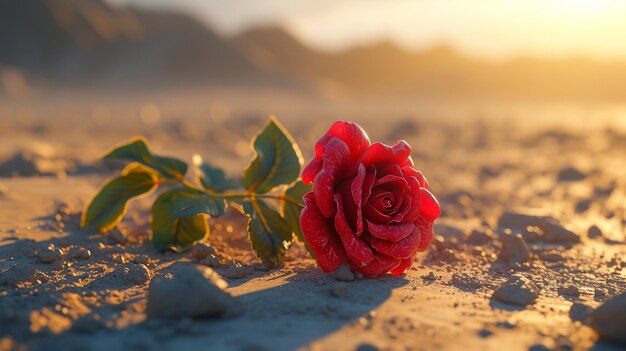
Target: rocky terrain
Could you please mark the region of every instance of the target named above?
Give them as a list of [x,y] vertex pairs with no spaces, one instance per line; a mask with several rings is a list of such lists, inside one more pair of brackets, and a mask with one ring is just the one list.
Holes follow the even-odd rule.
[[315,105],[279,104],[268,98],[258,111],[274,111],[296,138],[307,160],[312,156],[313,143],[337,115],[360,123],[373,139],[388,143],[405,138],[412,146],[415,165],[425,173],[444,210],[435,227],[436,239],[403,276],[366,279],[345,269],[329,275],[322,273],[300,243],[292,247],[280,267],[267,267],[256,258],[247,241],[244,217],[233,211],[211,222],[212,231],[207,241],[184,253],[158,252],[149,246],[149,198],[135,202],[119,228],[105,235],[78,226],[81,210],[97,188],[120,165],[98,161],[98,156],[111,145],[139,133],[149,138],[158,152],[190,159],[195,152],[230,171],[243,168],[250,156],[247,142],[267,116],[245,112],[245,108],[225,113],[212,97],[213,107],[169,108],[166,102],[156,114],[148,105],[116,104],[105,107],[68,109],[65,105],[31,107],[4,105],[0,142],[0,350],[171,350],[187,348],[225,350],[470,350],[616,350],[624,348],[626,283],[625,209],[626,130],[619,119],[578,119],[563,113],[551,119],[529,114],[458,118],[430,111],[414,114],[390,112],[379,119],[382,112],[328,104],[327,110],[318,114]]

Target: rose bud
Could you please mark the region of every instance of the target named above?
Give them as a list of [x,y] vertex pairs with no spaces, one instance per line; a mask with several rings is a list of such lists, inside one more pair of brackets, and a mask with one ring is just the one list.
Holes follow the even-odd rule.
[[348,264],[352,270],[360,272],[365,276],[374,277],[390,272],[394,275],[400,275],[411,266],[416,252],[426,250],[433,238],[433,222],[440,214],[440,206],[429,189],[428,183],[422,173],[414,169],[409,145],[402,139],[391,147],[381,143],[371,144],[367,135],[358,124],[337,120],[315,146],[315,158],[303,169],[302,180],[308,184],[313,183],[313,191],[304,196],[304,208],[301,213],[300,221],[304,239],[314,254],[320,267],[326,272],[334,271],[343,264]]

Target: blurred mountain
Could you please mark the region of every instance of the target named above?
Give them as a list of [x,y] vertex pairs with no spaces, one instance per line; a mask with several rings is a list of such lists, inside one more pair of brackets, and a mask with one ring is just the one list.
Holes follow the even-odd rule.
[[18,0],[20,1],[0,1],[0,65],[15,67],[53,82],[68,85],[117,85],[144,85],[148,83],[212,83],[233,82],[250,83],[257,80],[272,79],[258,70],[241,52],[201,23],[187,15],[126,8],[114,8],[99,0]]
[[457,98],[544,99],[626,100],[626,62],[597,62],[583,58],[546,59],[520,58],[499,62],[494,62],[470,58],[446,46],[441,46],[421,51],[411,51],[390,42],[380,42],[351,48],[338,52],[327,52],[314,49],[304,44],[280,27],[255,28],[231,38],[223,38],[192,17],[184,14],[133,8],[114,7],[101,0],[0,0],[0,92],[23,95],[40,86],[80,88],[105,87],[117,89],[175,89],[198,85],[300,89],[324,96],[381,95]]
[[301,43],[287,32],[277,27],[255,28],[234,38],[233,42],[259,67],[272,73],[295,76],[314,82],[332,84],[336,91],[364,94],[385,94],[415,96],[478,98],[547,99],[581,99],[626,100],[626,62],[597,62],[583,58],[546,59],[518,58],[501,62],[492,62],[470,58],[446,46],[440,46],[419,52],[410,51],[389,42],[381,42],[348,49],[337,53],[325,53],[312,50]]

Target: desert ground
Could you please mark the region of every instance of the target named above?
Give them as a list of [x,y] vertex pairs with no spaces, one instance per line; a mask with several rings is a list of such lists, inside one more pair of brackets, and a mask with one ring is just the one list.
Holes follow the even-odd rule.
[[[592,103],[582,106],[505,103],[409,101],[380,101],[321,98],[308,100],[293,93],[254,92],[241,95],[226,92],[206,91],[148,96],[53,96],[30,100],[3,100],[0,104],[0,350],[505,350],[620,350],[625,346],[603,340],[588,324],[588,313],[610,298],[626,291],[626,178],[626,108]],[[121,167],[98,159],[111,146],[137,134],[147,137],[158,154],[178,156],[188,161],[196,153],[236,175],[252,156],[248,143],[271,113],[277,117],[296,138],[307,162],[313,155],[313,144],[336,118],[359,122],[373,140],[390,143],[403,138],[411,144],[416,167],[424,172],[443,210],[435,226],[436,239],[404,275],[365,279],[346,272],[335,276],[323,273],[300,243],[293,246],[280,266],[272,268],[262,265],[248,244],[244,217],[234,211],[210,222],[212,231],[205,246],[183,253],[154,251],[148,242],[150,196],[133,203],[120,227],[105,235],[79,227],[81,211],[99,185]],[[188,268],[193,264],[210,265],[230,286],[225,290],[236,298],[222,317],[161,319],[146,314],[149,282]],[[182,285],[176,293],[189,304],[212,296],[198,296],[202,291]],[[202,260],[202,248],[219,257],[219,262]],[[506,282],[511,280],[524,283],[506,291]],[[615,320],[618,333],[625,328]]]

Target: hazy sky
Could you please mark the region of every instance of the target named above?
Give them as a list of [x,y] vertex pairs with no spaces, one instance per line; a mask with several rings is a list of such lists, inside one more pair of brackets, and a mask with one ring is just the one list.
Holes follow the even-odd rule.
[[421,48],[443,43],[451,45],[471,55],[493,58],[499,58],[525,54],[544,56],[585,55],[600,58],[626,58],[626,1],[620,0],[273,0],[111,0],[120,3],[128,3],[157,7],[173,7],[188,11],[204,20],[215,29],[223,33],[236,33],[255,25],[277,23],[284,25],[305,42],[323,48],[332,50],[355,44],[370,42],[386,38],[414,48]]

